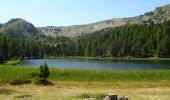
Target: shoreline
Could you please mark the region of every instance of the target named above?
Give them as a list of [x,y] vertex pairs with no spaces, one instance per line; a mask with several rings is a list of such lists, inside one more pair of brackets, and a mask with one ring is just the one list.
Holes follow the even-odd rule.
[[43,59],[80,59],[95,60],[102,60],[117,61],[170,61],[170,58],[159,58],[155,57],[143,58],[137,58],[131,57],[133,58],[123,57],[94,57],[80,56],[49,56],[51,57],[47,57]]

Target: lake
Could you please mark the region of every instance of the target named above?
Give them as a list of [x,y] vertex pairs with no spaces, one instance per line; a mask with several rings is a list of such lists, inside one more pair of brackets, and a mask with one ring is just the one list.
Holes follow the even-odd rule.
[[90,69],[107,70],[159,70],[157,69],[164,70],[170,69],[170,62],[168,61],[110,61],[98,60],[94,60],[76,59],[37,59],[35,60],[25,60],[20,64],[23,66],[29,66],[38,67],[42,64],[47,63],[49,67],[64,68],[71,68],[86,69]]

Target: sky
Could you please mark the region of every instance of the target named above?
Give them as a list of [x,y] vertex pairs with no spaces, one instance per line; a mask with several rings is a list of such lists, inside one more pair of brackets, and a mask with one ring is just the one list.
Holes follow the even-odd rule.
[[38,27],[47,26],[64,26],[75,25],[86,24],[104,20],[115,18],[131,17],[135,16],[140,15],[153,10],[157,7],[162,6],[168,4],[170,4],[170,0],[0,0],[0,23],[4,23],[13,18],[22,18]]

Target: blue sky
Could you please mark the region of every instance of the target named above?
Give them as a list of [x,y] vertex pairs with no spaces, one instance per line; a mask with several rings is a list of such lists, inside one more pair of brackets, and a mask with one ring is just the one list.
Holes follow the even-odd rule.
[[170,0],[0,0],[0,23],[4,23],[11,19],[12,18],[22,18],[32,23],[36,26],[66,26],[71,25],[86,24],[98,21],[115,18],[128,17],[139,15],[149,11],[151,11],[155,9],[155,7],[157,7],[168,4],[170,3]]

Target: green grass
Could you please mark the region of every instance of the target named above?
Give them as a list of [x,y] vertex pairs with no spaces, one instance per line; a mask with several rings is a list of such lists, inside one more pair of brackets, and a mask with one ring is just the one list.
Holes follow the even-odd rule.
[[[132,81],[133,82],[139,82],[141,81],[145,82],[166,81],[170,81],[170,71],[168,70],[148,70],[130,71],[108,71],[90,70],[72,69],[64,69],[50,68],[50,73],[51,73],[49,77],[50,80],[59,81],[72,81],[91,82],[128,82]],[[0,80],[7,81],[15,79],[32,79],[36,78],[37,74],[39,71],[39,69],[37,68],[32,67],[14,66],[4,65],[0,65]]]
[[50,78],[55,80],[72,81],[95,81],[110,82],[127,81],[127,82],[132,81],[155,81],[170,80],[170,71],[163,70],[159,70],[155,71],[154,70],[148,71],[144,70],[138,71],[104,71],[90,70],[86,70],[70,69],[71,70],[65,69],[64,70],[58,69],[59,70],[52,69],[51,72],[52,76],[51,74]]
[[8,65],[0,65],[0,80],[3,80],[7,81],[15,79],[29,79],[33,78],[33,76],[32,78],[33,74],[38,72],[38,69],[31,67],[23,67]]
[[6,62],[5,65],[17,65],[21,63],[21,60],[10,60]]

